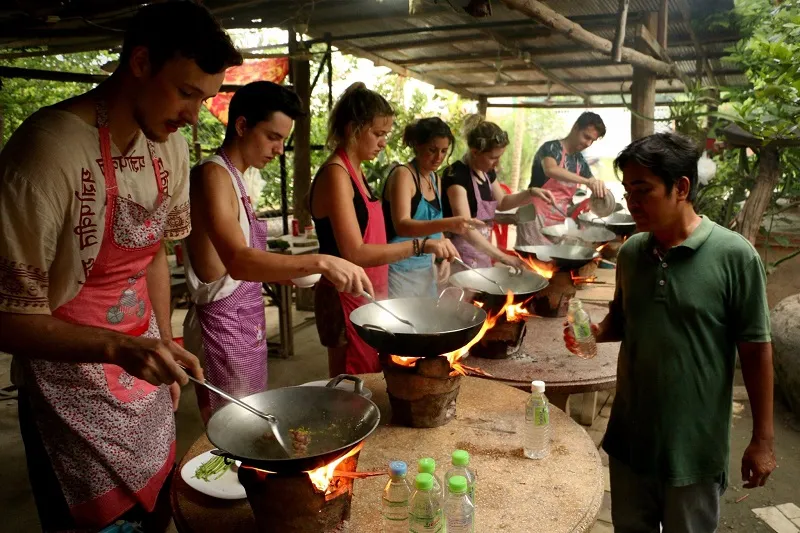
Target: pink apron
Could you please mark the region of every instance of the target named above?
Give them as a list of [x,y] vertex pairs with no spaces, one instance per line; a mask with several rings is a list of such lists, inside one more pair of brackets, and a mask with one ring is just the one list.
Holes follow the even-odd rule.
[[[348,374],[376,373],[381,371],[377,351],[365,343],[358,334],[349,319],[350,313],[357,308],[368,303],[363,297],[356,297],[340,292],[339,296],[345,319],[347,349],[345,367]],[[372,201],[365,191],[360,175],[353,167],[345,151],[340,149],[336,153],[342,160],[358,192],[367,206],[368,216],[368,221],[363,237],[363,243],[383,245],[387,244],[386,231],[381,200]],[[373,285],[376,299],[380,300],[388,298],[388,264],[374,267],[364,267],[365,272]],[[321,282],[331,284],[324,277]]]
[[[205,376],[208,381],[236,397],[241,398],[267,389],[267,351],[265,314],[261,282],[242,281],[233,293],[219,300],[203,305],[198,305],[196,309],[201,328],[205,361]],[[239,172],[222,149],[220,153],[229,171],[235,178],[241,194],[241,201],[250,226],[250,247],[261,250],[267,250],[267,232],[265,224],[257,219]],[[227,403],[224,399],[197,386],[198,401],[202,407],[209,406],[212,413]]]
[[[41,360],[25,360],[23,364],[36,423],[49,458],[75,522],[82,527],[101,527],[138,504],[148,511],[153,511],[158,494],[174,463],[175,447],[175,428],[170,393],[166,386],[157,387],[132,376],[117,365],[64,363]],[[104,106],[98,104],[98,126],[106,190],[105,234],[93,267],[76,297],[52,312],[53,316],[70,323],[103,328],[134,336],[160,338],[148,292],[146,271],[160,247],[169,204],[166,179],[163,185],[152,142],[147,143],[158,188],[158,199],[152,212],[133,201],[119,195],[111,151],[111,140]]]
[[[474,171],[470,168],[472,185],[477,204],[477,208],[475,218],[483,221],[486,225],[478,230],[484,238],[491,242],[491,236],[497,204],[497,200],[484,200],[481,196]],[[466,239],[460,235],[451,235],[450,239],[460,255],[462,260],[473,268],[492,267],[491,257],[479,251]],[[491,184],[487,174],[486,179]]]
[[[536,220],[522,224],[517,225],[517,246],[534,245],[548,245],[553,243],[540,232],[543,227],[561,224],[566,219],[551,204],[539,198],[534,198],[532,202],[536,209]],[[564,182],[551,178],[545,182],[542,188],[552,192],[557,207],[566,213],[570,206],[573,197],[578,188],[577,184]],[[561,168],[566,168],[566,153],[562,144],[562,153]],[[578,163],[575,174],[579,174],[582,166]]]

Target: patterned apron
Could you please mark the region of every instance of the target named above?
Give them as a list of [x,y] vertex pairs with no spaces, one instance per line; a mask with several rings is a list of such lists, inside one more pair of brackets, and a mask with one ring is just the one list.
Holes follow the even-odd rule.
[[[537,216],[535,221],[517,225],[517,246],[536,245],[549,245],[553,242],[541,233],[541,228],[563,223],[565,219],[563,215],[559,213],[553,205],[539,198],[534,198],[532,202],[536,209]],[[566,213],[571,204],[572,199],[579,185],[573,183],[569,183],[549,178],[542,188],[550,191],[554,197],[556,206]],[[562,158],[560,167],[566,169],[566,160],[567,155],[562,144]],[[581,164],[577,163],[575,174],[580,174]]]
[[[437,275],[430,253],[417,257],[412,257],[390,264],[388,281],[389,293],[389,298],[408,297],[437,297]],[[421,192],[421,177],[416,162],[412,162],[416,173],[412,174],[416,185],[421,197],[416,210],[412,215],[413,220],[428,221],[442,219],[442,211],[430,203]],[[434,192],[437,200],[441,203],[435,172],[431,173]],[[403,242],[413,239],[410,237],[395,236],[390,242]],[[441,239],[443,234],[440,233],[428,236],[432,239]]]
[[[477,183],[475,171],[470,169],[472,174],[471,179],[473,189],[477,204],[477,209],[475,217],[485,223],[485,227],[478,229],[481,235],[490,242],[497,204],[497,200],[484,200],[481,196],[479,188]],[[450,238],[453,244],[458,251],[462,260],[473,268],[492,267],[491,257],[477,250],[467,239],[460,235],[452,235]],[[487,175],[485,175],[487,182],[491,183]]]
[[[267,390],[267,357],[266,326],[262,286],[260,282],[242,281],[234,292],[222,299],[203,305],[196,305],[197,316],[201,326],[205,364],[205,377],[211,383],[239,398]],[[250,224],[250,247],[261,250],[267,250],[267,231],[264,223],[257,220],[239,172],[222,149],[220,154],[231,174],[236,180],[241,196],[240,209],[244,209]],[[212,413],[227,403],[223,398],[200,387],[196,387],[200,407],[209,406]]]
[[[25,359],[23,363],[36,425],[73,518],[80,527],[102,527],[139,503],[148,512],[153,510],[158,495],[174,463],[175,429],[170,393],[167,386],[156,387],[127,373],[119,366],[108,364],[68,363]],[[103,328],[134,336],[160,338],[147,288],[146,271],[160,247],[169,205],[167,181],[161,177],[161,169],[151,141],[147,143],[159,192],[155,208],[151,213],[140,204],[119,195],[111,153],[111,141],[105,106],[98,106],[97,118],[106,190],[105,232],[99,252],[80,292],[70,301],[53,311],[53,316],[70,323]]]
[[[381,372],[377,351],[365,343],[358,334],[349,319],[350,313],[357,308],[369,303],[362,297],[356,297],[340,292],[339,296],[344,316],[347,347],[345,366],[347,374],[356,374]],[[336,153],[342,160],[357,190],[367,207],[368,215],[368,220],[362,241],[366,244],[387,244],[386,235],[382,205],[380,201],[372,201],[365,190],[362,182],[344,150],[340,149]],[[376,299],[380,300],[387,298],[388,288],[388,264],[372,267],[364,267],[365,272],[373,285]],[[326,278],[322,278],[321,283],[331,284]]]

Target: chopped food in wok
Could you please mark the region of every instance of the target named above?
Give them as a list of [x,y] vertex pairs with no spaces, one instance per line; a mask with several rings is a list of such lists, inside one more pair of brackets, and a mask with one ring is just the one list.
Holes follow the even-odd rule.
[[[291,444],[295,456],[304,456],[308,454],[308,448],[311,442],[311,432],[307,429],[302,427],[300,428],[292,428],[288,430],[288,432],[292,440]],[[262,435],[259,439],[262,443],[274,442],[276,439],[274,435],[270,430]]]

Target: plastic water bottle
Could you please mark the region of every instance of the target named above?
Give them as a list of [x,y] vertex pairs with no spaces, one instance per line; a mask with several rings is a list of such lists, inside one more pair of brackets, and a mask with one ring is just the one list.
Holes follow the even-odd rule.
[[475,504],[475,486],[477,478],[476,472],[469,468],[470,457],[468,452],[464,450],[455,450],[452,455],[452,468],[445,474],[445,486],[449,488],[450,480],[455,476],[463,476],[467,482],[467,493],[473,505]]
[[433,479],[433,492],[439,499],[440,503],[444,503],[445,495],[444,486],[435,472],[436,467],[436,463],[434,459],[429,457],[420,459],[418,463],[418,469],[419,473],[426,473],[431,475]]
[[597,354],[596,340],[592,330],[592,325],[590,315],[583,307],[581,300],[577,298],[572,298],[569,304],[567,318],[572,327],[575,338],[578,345],[578,355],[583,358],[594,358]]
[[548,402],[544,394],[546,384],[542,381],[532,381],[532,393],[526,404],[524,439],[524,455],[531,459],[540,459],[546,457],[549,453],[550,436],[549,415],[549,407]]
[[416,489],[413,494],[411,500],[409,514],[409,533],[443,533],[445,526],[442,505],[439,498],[433,491],[433,483],[434,479],[432,475],[426,473],[422,473],[417,475],[415,482]]
[[475,509],[474,505],[467,492],[468,488],[468,481],[464,476],[456,475],[450,478],[448,486],[448,496],[446,500],[444,510],[447,533],[474,533]]
[[390,478],[383,492],[382,507],[382,515],[383,533],[409,533],[409,505],[411,490],[406,480],[407,466],[405,462],[399,461],[394,461],[389,464]]

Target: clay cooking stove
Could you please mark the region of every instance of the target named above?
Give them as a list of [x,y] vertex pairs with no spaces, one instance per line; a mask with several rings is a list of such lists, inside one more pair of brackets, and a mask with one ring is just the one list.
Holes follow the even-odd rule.
[[359,454],[364,443],[360,444],[330,463],[313,471],[283,474],[269,472],[242,464],[238,471],[239,480],[245,488],[248,500],[254,515],[258,531],[279,531],[283,533],[341,533],[348,532],[354,479],[373,475],[356,473]]

